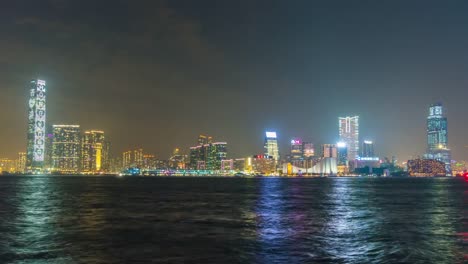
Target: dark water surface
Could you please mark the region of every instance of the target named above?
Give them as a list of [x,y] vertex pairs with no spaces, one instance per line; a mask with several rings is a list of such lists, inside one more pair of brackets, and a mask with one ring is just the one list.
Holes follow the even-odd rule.
[[295,178],[187,178],[129,177],[125,178],[103,177],[33,177],[17,176],[13,177],[0,177],[0,263],[468,263],[468,183],[458,179],[415,179],[323,178],[317,179]]

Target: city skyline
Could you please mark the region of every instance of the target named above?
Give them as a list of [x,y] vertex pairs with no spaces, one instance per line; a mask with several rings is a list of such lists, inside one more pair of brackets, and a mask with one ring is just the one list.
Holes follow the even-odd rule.
[[[86,129],[101,129],[112,139],[114,156],[129,149],[142,147],[160,157],[168,157],[175,146],[186,150],[201,132],[230,143],[230,152],[234,157],[262,152],[262,133],[269,128],[278,132],[280,149],[287,150],[291,137],[298,137],[316,144],[337,142],[336,117],[359,115],[361,137],[373,139],[380,155],[404,160],[422,155],[426,149],[425,120],[428,105],[440,101],[447,109],[447,117],[450,121],[450,147],[454,160],[468,160],[464,104],[466,92],[468,63],[464,60],[468,38],[466,32],[468,4],[459,2],[443,3],[428,0],[420,4],[397,1],[381,4],[366,2],[338,5],[326,2],[283,3],[278,1],[267,7],[247,1],[218,5],[213,1],[201,1],[197,5],[163,1],[146,2],[142,4],[101,1],[95,6],[105,14],[119,14],[111,17],[91,12],[86,3],[46,1],[40,4],[33,1],[24,1],[24,5],[15,1],[2,9],[4,37],[0,47],[10,52],[2,60],[6,70],[0,73],[0,105],[9,111],[0,111],[0,118],[10,128],[0,132],[0,156],[12,157],[26,150],[24,139],[26,110],[23,104],[28,96],[24,84],[36,77],[47,81],[48,97],[47,119],[49,124],[75,123]],[[431,19],[415,18],[420,13],[430,14]]]
[[[27,135],[28,151],[31,157],[26,160],[26,167],[30,169],[35,166],[27,166],[35,159],[39,156],[36,152],[39,147],[42,152],[42,163],[44,163],[44,156],[48,155],[51,160],[49,161],[51,168],[57,168],[56,161],[57,155],[55,147],[56,143],[56,129],[73,128],[78,128],[77,133],[81,139],[80,125],[66,125],[48,124],[45,120],[45,108],[46,110],[45,95],[46,91],[45,87],[46,81],[39,79],[35,79],[30,82],[32,87],[29,93],[30,97],[28,105],[29,117],[29,126]],[[417,155],[418,158],[422,156],[429,158],[441,159],[433,155],[434,151],[447,150],[450,152],[448,143],[447,118],[441,103],[434,103],[429,105],[429,115],[427,119],[427,153]],[[338,130],[339,140],[338,145],[341,144],[347,149],[347,153],[346,157],[349,161],[354,160],[358,157],[370,157],[365,149],[367,145],[371,145],[371,151],[373,154],[373,142],[359,137],[359,116],[338,117]],[[279,160],[282,158],[278,149],[280,145],[276,131],[265,131],[266,136],[264,143],[264,154],[272,156],[275,160]],[[107,140],[100,143],[99,148],[108,148],[105,152],[106,162],[110,162],[110,157],[113,154],[109,147],[111,143]],[[198,137],[198,145],[211,144],[213,137],[200,134]],[[302,140],[296,137],[292,137],[291,142],[291,146],[299,144],[303,147]],[[100,133],[104,134],[104,131],[94,130],[90,130],[84,132],[83,143],[89,133]],[[36,135],[43,135],[42,144],[37,144]],[[82,167],[86,168],[84,157],[79,157]],[[47,147],[46,133],[52,133],[48,136],[51,141],[49,146]],[[445,159],[449,169],[451,160],[450,155]],[[188,151],[181,152],[190,155],[192,147],[188,147]],[[101,163],[101,153],[98,153],[99,159],[98,163]],[[270,140],[274,140],[274,146],[271,146]],[[43,123],[42,127],[38,126],[38,122]],[[50,127],[50,132],[44,127]],[[40,120],[38,121],[36,116],[39,116]],[[432,127],[438,127],[434,131]],[[125,160],[125,152],[123,152],[124,156],[123,160]],[[38,115],[39,111],[44,114]],[[314,143],[303,142],[314,145]],[[80,148],[85,148],[80,144]],[[45,151],[50,151],[49,155]],[[269,152],[274,152],[273,156]],[[95,164],[99,168],[102,166]],[[41,131],[36,132],[37,128]],[[362,143],[362,149],[359,147]],[[77,171],[76,165],[74,170]],[[180,147],[176,147],[177,151]],[[98,171],[101,169],[93,169]],[[36,167],[42,167],[42,165]]]

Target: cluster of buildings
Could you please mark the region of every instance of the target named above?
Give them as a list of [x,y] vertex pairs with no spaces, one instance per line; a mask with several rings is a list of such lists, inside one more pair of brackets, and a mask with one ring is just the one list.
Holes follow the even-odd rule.
[[[16,160],[0,159],[0,172],[17,173],[33,173],[92,174],[115,173],[134,168],[140,173],[160,170],[193,171],[209,171],[222,174],[237,173],[271,175],[302,175],[307,174],[314,175],[390,174],[397,167],[395,158],[382,160],[374,154],[374,142],[366,139],[360,142],[359,116],[338,117],[338,142],[322,144],[318,147],[311,142],[296,138],[291,138],[289,148],[282,156],[279,148],[278,135],[274,130],[265,132],[263,153],[247,157],[229,158],[227,142],[214,141],[211,136],[199,135],[196,146],[190,147],[186,155],[177,147],[168,160],[160,160],[153,154],[144,153],[142,148],[126,151],[119,157],[111,158],[110,143],[103,130],[82,130],[80,126],[75,124],[55,124],[49,126],[46,122],[46,81],[37,79],[30,82],[30,89],[28,118],[27,151],[19,153]],[[406,170],[408,174],[414,176],[447,175],[451,173],[451,156],[447,138],[447,119],[441,104],[434,104],[429,107],[429,114],[427,118],[427,152],[420,158],[408,161]]]
[[46,121],[46,81],[37,79],[30,82],[30,92],[28,118],[27,145],[27,151],[25,157],[25,162],[16,167],[15,171],[22,173],[35,173],[54,172],[67,174],[88,173],[101,173],[108,172],[110,168],[110,144],[103,130],[87,130],[83,131],[79,125],[73,124],[56,124],[49,126]]

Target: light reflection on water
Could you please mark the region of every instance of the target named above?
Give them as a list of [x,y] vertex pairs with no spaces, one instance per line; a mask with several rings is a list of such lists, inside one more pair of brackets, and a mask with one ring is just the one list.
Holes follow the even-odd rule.
[[119,262],[210,263],[461,263],[468,261],[468,183],[454,179],[380,179],[336,178],[327,179],[287,178],[234,179],[222,178],[168,178],[56,177],[0,177],[0,262],[25,263],[115,263]]

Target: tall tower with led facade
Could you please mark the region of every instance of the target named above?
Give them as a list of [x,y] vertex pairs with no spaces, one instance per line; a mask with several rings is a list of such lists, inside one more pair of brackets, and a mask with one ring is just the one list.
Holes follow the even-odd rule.
[[30,97],[28,107],[29,107],[28,116],[27,150],[26,169],[28,171],[40,171],[44,168],[45,150],[46,122],[46,81],[37,79],[30,82]]
[[359,149],[359,116],[355,116],[351,117],[339,117],[339,133],[340,141],[346,143],[348,155],[348,160],[350,161],[354,160],[358,157]]
[[425,156],[425,158],[433,159],[441,161],[445,163],[447,172],[450,173],[451,169],[451,152],[448,148],[448,136],[447,121],[442,104],[438,103],[436,104],[432,104],[429,108],[429,114],[427,118],[427,153]]
[[279,160],[279,153],[277,137],[277,133],[275,132],[267,131],[265,134],[265,144],[264,142],[265,155],[273,157],[273,158],[277,163]]

